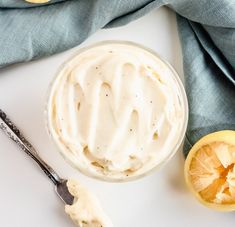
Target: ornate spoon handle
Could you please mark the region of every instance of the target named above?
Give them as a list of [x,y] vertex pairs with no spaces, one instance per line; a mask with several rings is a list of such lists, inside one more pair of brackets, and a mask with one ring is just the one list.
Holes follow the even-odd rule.
[[8,137],[12,140],[27,154],[35,161],[55,185],[57,185],[62,182],[62,180],[56,172],[46,163],[40,157],[37,153],[35,149],[25,138],[21,133],[19,129],[14,125],[4,112],[0,109],[0,129],[2,129]]

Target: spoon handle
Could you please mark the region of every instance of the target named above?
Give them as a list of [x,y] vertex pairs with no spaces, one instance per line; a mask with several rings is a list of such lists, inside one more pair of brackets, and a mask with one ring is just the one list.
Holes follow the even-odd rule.
[[43,160],[41,158],[37,153],[35,149],[25,138],[21,133],[20,131],[12,122],[2,110],[0,108],[0,129],[2,129],[5,134],[12,140],[27,154],[35,161],[55,185],[58,185],[62,180],[56,172]]

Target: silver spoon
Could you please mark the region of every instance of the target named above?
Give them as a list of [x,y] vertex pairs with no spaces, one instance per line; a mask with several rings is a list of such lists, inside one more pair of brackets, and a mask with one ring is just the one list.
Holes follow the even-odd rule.
[[55,186],[55,190],[58,195],[66,204],[71,205],[73,204],[74,198],[70,193],[68,190],[67,184],[67,180],[60,178],[58,174],[43,160],[40,157],[37,153],[33,146],[29,143],[21,133],[18,128],[14,125],[4,112],[0,109],[0,129],[2,129],[8,137],[14,141],[19,147],[35,161],[54,184]]

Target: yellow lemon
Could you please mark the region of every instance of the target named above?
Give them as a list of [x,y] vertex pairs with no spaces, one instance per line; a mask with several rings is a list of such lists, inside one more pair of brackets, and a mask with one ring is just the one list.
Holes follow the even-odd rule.
[[235,210],[235,140],[235,131],[225,130],[209,134],[200,139],[192,148],[189,153],[186,160],[184,169],[185,179],[188,186],[193,193],[200,202],[206,206],[213,209],[220,211],[231,211]]
[[42,3],[45,3],[51,1],[49,0],[25,0],[26,2],[33,3],[40,3],[38,4]]

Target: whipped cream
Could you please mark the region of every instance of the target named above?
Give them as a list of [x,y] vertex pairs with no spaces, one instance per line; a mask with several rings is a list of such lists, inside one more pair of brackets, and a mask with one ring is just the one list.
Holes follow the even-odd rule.
[[65,207],[65,211],[70,217],[77,226],[82,227],[113,227],[113,226],[110,220],[104,212],[98,200],[95,196],[95,195],[88,191],[85,187],[81,185],[78,181],[70,179],[67,183],[68,189],[70,193],[75,197],[73,205],[66,205]]
[[71,161],[75,167],[79,168],[82,172],[95,177],[111,180],[124,179],[142,175],[169,157],[177,144],[183,137],[182,130],[186,116],[182,90],[172,70],[166,63],[150,52],[137,46],[123,43],[104,43],[84,50],[64,65],[52,85],[48,103],[48,121],[49,131],[65,157]]

